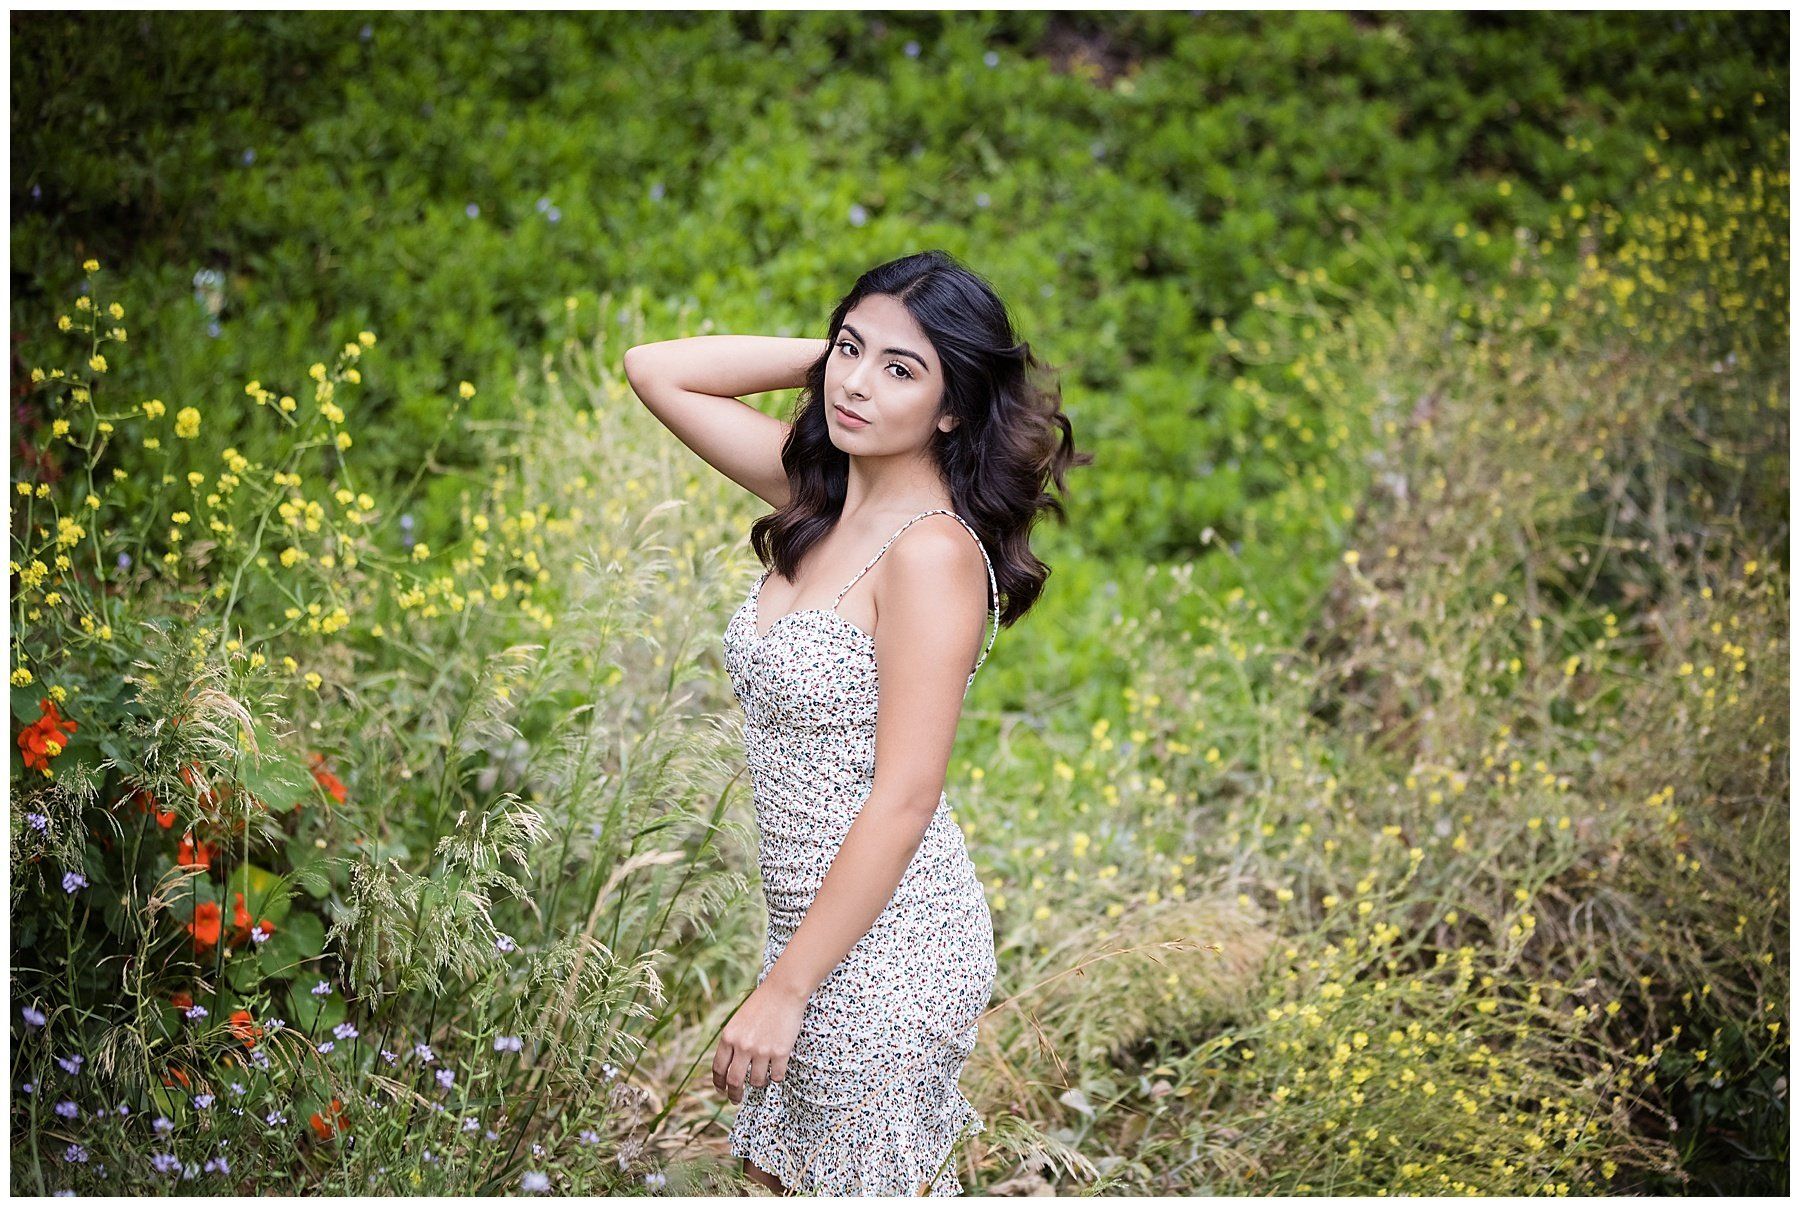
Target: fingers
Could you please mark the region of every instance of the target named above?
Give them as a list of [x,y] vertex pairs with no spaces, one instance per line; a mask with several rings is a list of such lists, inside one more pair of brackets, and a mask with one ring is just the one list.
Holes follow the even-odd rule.
[[759,1055],[722,1039],[716,1049],[712,1067],[712,1078],[715,1089],[734,1103],[741,1103],[746,1087],[760,1088],[785,1080],[789,1061],[788,1054],[777,1057]]
[[722,1094],[728,1094],[726,1075],[733,1053],[733,1047],[722,1039],[715,1052],[712,1068],[712,1078],[715,1089]]
[[726,1078],[727,1091],[732,1102],[737,1103],[742,1102],[746,1074],[751,1063],[751,1059],[747,1053],[738,1052],[734,1056],[728,1068]]

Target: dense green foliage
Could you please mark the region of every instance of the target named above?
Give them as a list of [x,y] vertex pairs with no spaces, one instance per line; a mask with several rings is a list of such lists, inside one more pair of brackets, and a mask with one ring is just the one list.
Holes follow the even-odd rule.
[[1788,220],[1786,16],[1775,14],[358,14],[297,14],[17,14],[13,22],[14,720],[41,748],[57,709],[80,726],[13,770],[14,998],[46,1016],[15,1018],[14,1191],[147,1189],[192,1166],[207,1192],[527,1191],[545,1167],[561,1192],[721,1188],[717,1105],[694,1078],[760,951],[753,848],[716,636],[742,591],[754,501],[700,465],[628,397],[618,359],[628,344],[707,330],[807,335],[863,267],[940,245],[989,276],[1061,380],[1079,444],[1098,458],[1072,481],[1071,523],[1036,542],[1055,572],[1037,612],[1003,635],[967,706],[949,786],[995,914],[1004,981],[967,1084],[994,1129],[962,1158],[970,1188],[1246,1193],[1581,1192],[1785,1188]]

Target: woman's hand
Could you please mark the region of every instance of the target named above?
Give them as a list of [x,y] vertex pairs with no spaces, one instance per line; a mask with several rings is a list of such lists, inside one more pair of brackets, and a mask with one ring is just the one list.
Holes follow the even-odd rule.
[[711,1072],[715,1087],[734,1103],[741,1103],[745,1085],[760,1087],[786,1079],[787,1066],[800,1029],[806,998],[784,990],[780,985],[767,977],[730,1019],[721,1033]]

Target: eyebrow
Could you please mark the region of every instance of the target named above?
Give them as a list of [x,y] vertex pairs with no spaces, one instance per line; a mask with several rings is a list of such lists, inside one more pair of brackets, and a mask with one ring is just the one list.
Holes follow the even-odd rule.
[[[897,347],[889,347],[881,350],[882,354],[890,354],[908,357],[918,362],[922,369],[928,373],[929,370],[924,359],[916,353],[906,349]],[[842,331],[849,332],[858,342],[867,343],[863,335],[850,325],[845,324],[841,327]]]

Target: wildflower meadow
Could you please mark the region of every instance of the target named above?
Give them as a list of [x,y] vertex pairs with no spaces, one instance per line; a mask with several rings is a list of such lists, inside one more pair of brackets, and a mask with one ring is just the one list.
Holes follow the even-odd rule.
[[970,1194],[1779,1194],[1788,1189],[1789,144],[1785,14],[1189,13],[22,13],[13,20],[9,1105],[13,1194],[759,1194],[724,1147],[732,1109],[704,1075],[720,1029],[754,986],[765,925],[739,716],[721,666],[720,633],[758,568],[746,540],[761,504],[690,455],[631,395],[620,362],[631,344],[710,331],[812,335],[858,271],[936,245],[986,274],[1057,368],[1078,443],[1096,454],[1033,547],[1053,569],[1040,607],[1000,636],[965,709],[947,788],[993,913],[1001,973],[962,1087],[988,1124],[952,1154]]

